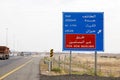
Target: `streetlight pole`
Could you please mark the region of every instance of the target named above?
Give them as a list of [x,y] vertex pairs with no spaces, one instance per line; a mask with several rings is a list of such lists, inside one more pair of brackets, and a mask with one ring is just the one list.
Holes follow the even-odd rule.
[[6,28],[6,46],[8,46],[8,28]]

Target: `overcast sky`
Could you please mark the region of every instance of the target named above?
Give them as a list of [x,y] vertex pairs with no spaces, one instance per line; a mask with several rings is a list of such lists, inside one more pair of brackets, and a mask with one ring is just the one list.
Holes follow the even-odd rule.
[[[104,48],[105,52],[120,53],[120,19],[120,0],[0,0],[0,45],[6,45],[6,32],[8,32],[8,45],[12,50],[27,51],[48,51],[52,48],[56,51],[62,51],[62,12],[104,12]],[[6,29],[7,27],[8,29],[8,30]]]

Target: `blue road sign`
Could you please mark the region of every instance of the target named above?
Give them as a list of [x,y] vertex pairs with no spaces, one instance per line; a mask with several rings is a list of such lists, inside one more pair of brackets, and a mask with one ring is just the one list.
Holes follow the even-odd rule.
[[[66,50],[74,50],[89,51],[104,51],[104,36],[103,38],[104,32],[104,28],[103,30],[104,22],[104,13],[102,12],[63,12],[63,51]],[[78,36],[74,37],[75,39],[69,37],[70,40],[66,39],[67,37],[68,39],[68,37],[65,36],[69,34],[73,35],[78,34],[76,35],[80,34],[82,34]],[[92,35],[94,34],[95,36],[95,40],[94,40],[90,38],[89,37]],[[85,35],[87,34],[91,35],[88,37],[88,36]],[[89,46],[93,46],[94,47],[89,47]],[[88,43],[89,41],[89,45],[87,45]],[[83,36],[80,36],[82,35],[83,33]],[[96,44],[95,45],[95,46],[92,45]],[[85,39],[80,39],[83,38]],[[84,40],[87,39],[89,40]],[[66,42],[69,41],[71,42]],[[85,38],[86,36],[87,38]],[[75,47],[76,46],[78,47]]]

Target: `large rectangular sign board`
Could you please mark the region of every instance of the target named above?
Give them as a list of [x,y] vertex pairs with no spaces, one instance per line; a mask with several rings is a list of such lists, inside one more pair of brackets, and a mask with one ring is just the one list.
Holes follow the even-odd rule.
[[63,12],[63,51],[68,50],[75,51],[75,50],[79,51],[77,50],[86,51],[104,51],[104,36],[103,38],[104,33],[104,29],[103,28],[104,24],[103,20],[104,22],[104,13],[102,12]]

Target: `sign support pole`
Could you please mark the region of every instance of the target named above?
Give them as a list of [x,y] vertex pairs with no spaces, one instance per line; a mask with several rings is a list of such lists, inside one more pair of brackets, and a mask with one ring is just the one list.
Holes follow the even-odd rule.
[[59,67],[60,69],[61,60],[60,62],[61,58],[60,60],[60,54],[59,56]]
[[95,51],[95,62],[94,67],[95,65],[94,75],[97,76],[97,51]]
[[71,62],[72,58],[71,60],[72,56],[72,51],[70,51],[70,59],[69,70],[69,75],[71,75]]

